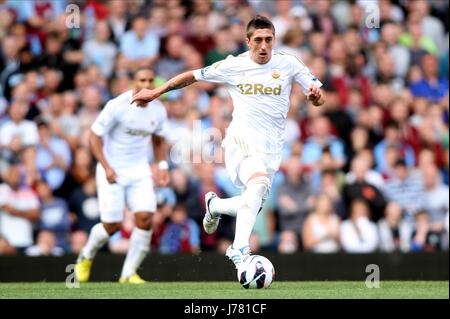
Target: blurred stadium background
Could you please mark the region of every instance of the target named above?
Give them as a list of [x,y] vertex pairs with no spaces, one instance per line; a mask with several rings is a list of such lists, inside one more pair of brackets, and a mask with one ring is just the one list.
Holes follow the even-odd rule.
[[[388,265],[394,279],[448,279],[449,200],[448,175],[449,162],[448,101],[448,0],[392,0],[283,0],[279,1],[243,0],[208,1],[204,0],[107,1],[33,0],[26,1],[0,0],[0,269],[0,281],[52,280],[55,271],[64,274],[65,264],[72,262],[87,239],[90,228],[99,221],[93,157],[88,148],[86,133],[107,100],[129,89],[131,72],[140,66],[151,65],[157,75],[156,86],[185,70],[196,69],[245,51],[245,25],[257,13],[271,17],[276,29],[276,48],[298,56],[324,84],[327,103],[319,108],[308,106],[299,88],[295,87],[292,95],[281,170],[275,177],[270,199],[259,216],[251,239],[252,251],[289,264],[281,278],[299,278],[285,273],[309,265],[310,274],[299,275],[301,279],[345,279],[354,264],[364,274],[365,265],[373,261]],[[167,109],[171,130],[167,140],[184,160],[170,162],[172,181],[170,187],[158,189],[158,210],[155,215],[151,254],[146,261],[147,272],[159,272],[166,281],[173,272],[162,275],[167,260],[189,264],[175,279],[216,280],[224,274],[203,275],[194,267],[202,267],[201,256],[214,256],[208,261],[225,262],[224,251],[234,237],[234,220],[224,217],[216,235],[206,235],[201,228],[205,193],[212,190],[224,197],[238,194],[221,163],[208,163],[195,156],[207,145],[220,152],[220,142],[212,137],[215,127],[223,134],[231,118],[232,103],[224,88],[205,83],[198,83],[188,88],[168,93],[161,98]],[[118,273],[133,225],[133,217],[127,212],[121,231],[112,237],[99,256],[103,271],[93,269],[97,280],[113,280],[107,266],[116,259]],[[34,269],[34,276],[13,270]],[[407,266],[415,266],[406,277],[401,277]],[[378,256],[364,260],[360,256]]]

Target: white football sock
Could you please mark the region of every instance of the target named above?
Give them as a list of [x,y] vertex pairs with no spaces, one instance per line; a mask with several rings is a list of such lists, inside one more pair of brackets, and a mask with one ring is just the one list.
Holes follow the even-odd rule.
[[248,187],[242,195],[242,204],[238,211],[236,222],[236,229],[234,242],[232,247],[235,249],[240,249],[249,246],[249,239],[255,223],[257,215],[263,201],[263,198],[268,188],[268,179],[265,177],[257,177],[249,183]]
[[209,206],[211,213],[216,214],[223,214],[228,215],[236,218],[238,210],[241,205],[242,199],[241,195],[238,196],[236,196],[229,198],[223,198],[216,197],[210,201],[210,205]]
[[146,256],[150,249],[150,243],[152,231],[150,230],[145,230],[135,227],[130,238],[130,242],[128,251],[123,267],[121,277],[127,278],[136,273],[137,270]]
[[92,260],[95,256],[97,252],[109,239],[109,235],[106,231],[102,223],[98,223],[92,227],[88,240],[85,246],[82,250],[82,254],[81,255],[85,258]]

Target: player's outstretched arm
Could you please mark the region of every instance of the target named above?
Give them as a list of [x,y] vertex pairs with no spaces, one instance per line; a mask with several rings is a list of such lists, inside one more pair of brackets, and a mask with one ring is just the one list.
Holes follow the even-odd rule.
[[187,71],[176,76],[171,79],[163,85],[159,87],[152,90],[147,89],[143,89],[136,93],[133,97],[132,103],[136,102],[139,103],[147,103],[157,98],[165,93],[176,89],[180,89],[189,85],[197,81],[194,76],[193,71]]
[[308,91],[306,95],[308,101],[311,101],[314,106],[320,106],[324,104],[325,100],[324,95],[321,89],[320,88],[313,85],[310,85],[308,89]]

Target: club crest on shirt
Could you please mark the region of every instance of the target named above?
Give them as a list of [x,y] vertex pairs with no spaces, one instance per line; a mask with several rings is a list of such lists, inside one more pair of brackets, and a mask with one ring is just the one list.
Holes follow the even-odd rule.
[[277,69],[272,69],[272,78],[276,79],[280,78],[281,75],[279,70]]

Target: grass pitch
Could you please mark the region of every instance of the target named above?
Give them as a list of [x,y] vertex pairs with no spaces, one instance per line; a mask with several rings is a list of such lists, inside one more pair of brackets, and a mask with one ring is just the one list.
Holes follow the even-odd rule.
[[449,281],[381,281],[380,288],[367,288],[364,282],[344,281],[310,281],[301,282],[275,281],[269,289],[259,290],[245,290],[236,282],[151,282],[141,285],[125,285],[109,282],[80,284],[80,288],[68,289],[64,283],[50,283],[46,282],[34,283],[0,283],[0,299],[11,298],[38,299],[74,299],[78,298],[91,299],[255,299],[357,299],[401,299],[405,298],[412,299],[449,299]]

